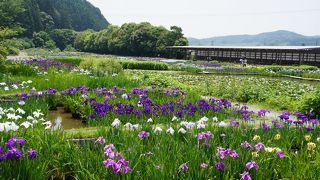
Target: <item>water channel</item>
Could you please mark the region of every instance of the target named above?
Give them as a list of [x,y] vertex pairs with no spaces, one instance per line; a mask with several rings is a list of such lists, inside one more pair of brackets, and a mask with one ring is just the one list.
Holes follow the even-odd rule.
[[71,113],[65,112],[64,108],[62,107],[58,107],[57,110],[53,110],[48,112],[48,118],[52,123],[53,130],[54,129],[58,129],[60,128],[66,130],[71,129],[75,129],[82,128],[86,127],[85,123],[84,123],[79,119],[77,119],[73,118]]

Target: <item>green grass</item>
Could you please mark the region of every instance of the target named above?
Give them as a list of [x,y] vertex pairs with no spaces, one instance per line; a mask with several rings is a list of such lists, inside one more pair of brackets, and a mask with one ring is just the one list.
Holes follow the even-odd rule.
[[62,63],[71,63],[78,66],[83,60],[82,58],[76,57],[56,57],[51,60],[53,60],[58,61]]
[[124,60],[120,61],[119,61],[123,68],[124,69],[132,69],[149,70],[168,70],[169,68],[167,64],[162,62],[144,61],[125,60]]
[[[249,171],[253,179],[262,179],[267,178],[281,179],[285,178],[294,179],[302,177],[309,179],[313,179],[319,177],[319,151],[317,146],[315,153],[308,152],[307,147],[308,142],[304,140],[304,135],[311,135],[313,143],[319,133],[319,129],[312,133],[306,133],[298,131],[295,129],[273,129],[268,131],[243,128],[219,128],[212,126],[200,131],[206,131],[210,130],[214,133],[214,137],[209,140],[210,147],[206,147],[202,141],[199,142],[195,136],[200,130],[193,130],[184,135],[176,133],[175,135],[169,135],[163,132],[159,134],[153,133],[150,125],[144,124],[142,129],[152,133],[147,139],[139,139],[136,131],[119,130],[102,128],[89,132],[92,137],[102,136],[106,138],[106,144],[113,143],[117,151],[121,152],[124,157],[130,161],[129,166],[134,169],[132,173],[125,175],[114,175],[111,170],[103,167],[102,161],[106,159],[102,155],[104,146],[94,144],[89,142],[87,145],[81,146],[68,140],[70,133],[44,131],[40,129],[30,130],[26,134],[14,133],[19,137],[23,136],[27,139],[27,143],[24,149],[33,148],[39,152],[37,158],[33,160],[29,160],[25,158],[19,161],[7,161],[1,162],[0,166],[2,170],[0,177],[6,179],[14,178],[19,179],[41,179],[56,178],[99,179],[103,179],[107,177],[110,179],[129,179],[133,178],[142,179],[177,179],[181,178],[188,179],[208,179],[212,178],[225,179],[240,178],[239,174],[246,171],[245,164],[253,159],[260,167],[259,171],[253,170]],[[241,142],[246,140],[254,145],[256,143],[252,139],[254,135],[259,135],[262,141],[266,146],[281,148],[285,154],[285,158],[279,159],[274,153],[260,152],[258,158],[252,157],[253,149],[244,149],[240,147]],[[223,161],[225,164],[225,170],[220,172],[214,168],[215,162],[222,162],[216,155],[217,151],[217,147],[228,147],[234,149],[239,155],[238,159],[227,157]],[[179,166],[184,163],[188,163],[189,171],[186,173],[179,172]],[[205,163],[209,164],[209,169],[200,169],[200,163]],[[5,134],[2,138],[2,143],[10,137],[10,134]],[[281,134],[280,140],[275,140],[274,137],[277,133]],[[225,139],[218,138],[223,132],[226,136]],[[153,152],[151,156],[145,155],[149,152]],[[161,166],[160,170],[156,170],[156,166]],[[86,128],[83,132],[87,135]],[[79,135],[75,136],[70,137],[79,137]]]

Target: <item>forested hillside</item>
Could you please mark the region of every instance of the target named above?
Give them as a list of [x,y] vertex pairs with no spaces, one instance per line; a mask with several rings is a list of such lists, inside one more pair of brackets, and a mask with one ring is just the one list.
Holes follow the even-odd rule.
[[17,19],[20,24],[21,22],[22,27],[26,29],[25,34],[30,37],[34,32],[43,31],[47,31],[53,29],[72,29],[76,31],[80,31],[88,29],[99,30],[103,29],[109,24],[101,13],[99,9],[93,6],[92,4],[85,0],[24,0],[23,3],[24,12],[20,13],[18,19]]
[[180,27],[172,26],[169,30],[162,26],[154,26],[147,22],[139,23],[126,23],[121,26],[110,25],[101,14],[100,11],[85,0],[0,0],[0,59],[4,59],[9,54],[17,54],[21,49],[36,48],[56,49],[63,50],[92,52],[106,54],[131,55],[138,56],[160,56],[166,54],[166,46],[181,45],[187,45],[188,41],[184,36]]

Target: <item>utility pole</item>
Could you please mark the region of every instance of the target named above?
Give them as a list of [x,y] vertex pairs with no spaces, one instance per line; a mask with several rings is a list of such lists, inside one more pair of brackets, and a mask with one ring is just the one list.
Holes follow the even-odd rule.
[[214,46],[214,41],[212,40],[211,42],[211,46]]

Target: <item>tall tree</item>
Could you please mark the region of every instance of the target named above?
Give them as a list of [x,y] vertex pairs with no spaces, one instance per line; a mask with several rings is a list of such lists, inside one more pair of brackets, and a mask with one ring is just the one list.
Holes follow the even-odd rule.
[[0,0],[0,60],[3,60],[5,57],[12,49],[11,45],[6,44],[5,40],[17,35],[23,31],[23,28],[20,27],[19,24],[15,23],[19,14],[23,12],[22,4],[22,0]]
[[55,29],[50,32],[51,39],[55,42],[56,46],[61,50],[64,50],[68,45],[72,45],[74,43],[76,35],[76,32],[70,29]]

